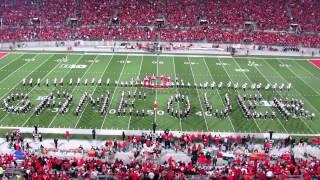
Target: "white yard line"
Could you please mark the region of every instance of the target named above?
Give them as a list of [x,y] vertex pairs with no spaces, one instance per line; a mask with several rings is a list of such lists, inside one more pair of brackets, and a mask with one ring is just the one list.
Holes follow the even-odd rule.
[[[158,67],[159,69],[158,63],[159,55],[157,55],[157,69],[156,76],[158,76]],[[158,113],[154,112],[154,120],[155,124],[157,121],[157,114]],[[156,92],[155,101],[157,101],[158,95],[158,91],[156,87],[155,90]]]
[[[233,58],[233,61],[237,64],[238,68],[242,69],[241,68],[241,66],[237,63],[236,59]],[[249,78],[245,72],[242,72],[251,83],[252,83],[251,79]],[[287,132],[287,131],[282,124],[281,122],[281,124],[282,126],[286,132]],[[258,90],[258,92],[262,97],[262,95]],[[261,128],[258,126],[259,130]],[[255,117],[254,120],[256,123]],[[257,123],[255,124],[259,125]],[[260,131],[261,131],[262,130],[260,130]]]
[[[206,124],[207,131],[209,131],[209,130],[206,118],[204,109],[203,109],[200,97],[198,90],[198,89],[196,86],[196,90],[198,98],[202,111],[204,120],[205,120],[205,124]],[[186,58],[188,58],[189,64],[193,79],[194,79],[194,82],[196,82],[194,74],[192,68],[191,62],[189,56]]]
[[[20,84],[21,84],[21,81],[20,81],[10,89],[7,93],[3,95],[0,99],[2,99],[14,89]],[[44,62],[39,64],[35,69],[39,68],[40,66],[44,64],[47,60],[53,56],[54,55],[50,56],[48,56],[50,57],[45,60],[44,61]],[[30,76],[34,71],[31,71],[30,73],[26,75],[26,77]],[[15,71],[13,72],[8,76],[5,78],[7,78],[13,74],[14,74]],[[24,65],[22,66],[16,70],[16,71],[22,67],[24,66]],[[36,55],[32,58],[34,58],[39,55]],[[30,63],[31,62],[27,62],[26,64]]]
[[[52,55],[53,56],[48,56],[48,58],[42,63],[38,66],[36,66],[38,67],[34,69],[36,69],[40,67],[52,57],[54,56]],[[20,82],[10,90],[9,90],[7,94],[11,92],[14,88],[20,84],[22,82],[18,81]],[[10,114],[8,113],[3,117],[1,118],[0,122],[1,122]],[[29,95],[32,90],[36,87],[36,85],[30,90],[31,91],[26,94]],[[29,74],[25,77],[29,77],[29,75],[30,75],[35,71],[31,71],[30,74]],[[2,99],[4,96],[1,98]]]
[[[89,103],[90,102],[87,102],[82,112],[78,118],[78,119],[74,127],[75,128],[76,128],[82,117],[82,116],[86,109]],[[109,66],[109,65],[112,60],[113,56],[114,55],[110,56],[109,61],[105,69],[104,68],[104,72],[101,74],[100,79],[102,78],[106,71]],[[97,84],[96,84],[92,93],[92,95],[94,94],[96,90],[99,85]],[[97,55],[96,57],[98,57]]]
[[[259,69],[259,68],[256,67],[258,66],[254,66],[257,70],[264,78],[268,83],[272,83],[268,80],[270,79],[267,79],[264,75]],[[287,134],[288,132],[288,131],[277,116],[276,117],[276,118],[282,127],[286,132]]]
[[[208,66],[205,59],[203,57],[203,60],[205,64],[207,69],[212,81],[214,80],[214,79]],[[232,127],[232,128],[235,133],[235,129],[233,124],[229,115],[228,114],[228,118]],[[218,89],[216,89],[216,91],[219,96],[222,103],[223,105],[223,99],[219,93]]]
[[[278,118],[279,117],[276,117],[277,119],[280,123],[280,124],[284,130],[288,133],[287,129],[286,129]],[[252,81],[251,80],[245,72],[242,72],[247,78],[252,84]],[[240,66],[235,59],[233,59],[234,61],[241,70],[241,68]],[[261,96],[262,98],[262,94],[258,91],[258,92]]]
[[[118,89],[119,84],[117,85],[116,86],[113,92],[112,96],[110,100],[110,104],[108,109],[109,111],[109,108],[111,108],[112,103],[114,96],[116,93],[117,87]],[[118,80],[119,82],[123,73],[123,71],[127,63],[124,63],[124,64],[121,71],[119,76]],[[108,111],[107,113],[104,118],[101,126],[100,129],[102,129],[105,122],[107,115],[108,117]],[[127,56],[126,59],[127,62],[129,56]]]
[[[14,62],[16,62],[16,60],[21,58],[24,54],[20,54],[20,55],[12,60],[7,64],[5,66],[1,67],[0,71],[2,71],[2,69],[3,69]],[[35,56],[36,56],[36,55],[35,54]],[[1,59],[1,61],[2,61],[2,60]],[[0,80],[0,82],[1,82],[1,81]]]
[[[226,67],[222,66],[224,69],[229,78],[229,79],[234,85],[234,82],[228,72],[225,68]],[[260,132],[262,132],[262,131],[255,119],[254,117],[253,120],[255,123]],[[218,57],[219,62],[222,63],[220,59]],[[240,94],[238,89],[235,91],[239,92],[237,93]],[[234,59],[233,61],[235,61]]]
[[[91,63],[85,72],[80,79],[82,82],[82,80],[88,71],[90,70],[94,63]],[[48,128],[50,127],[59,114],[59,112],[57,112],[55,116],[53,118],[48,126]],[[72,95],[74,91],[78,88],[80,88],[80,86],[74,86],[71,92]],[[77,62],[77,63],[81,61],[80,60],[84,57],[82,55]],[[65,78],[69,73],[66,73],[65,76],[62,77]],[[96,60],[96,58],[99,56],[97,56],[93,59]],[[71,71],[71,67],[70,70],[69,72]]]
[[[10,74],[0,81],[0,83],[1,83],[10,77],[16,72],[18,71],[26,65],[32,62],[27,62],[14,71],[10,73]],[[38,57],[38,54],[33,57],[34,59],[37,55]],[[34,72],[32,71],[31,71],[30,74]],[[4,96],[0,98],[1,100]],[[21,83],[20,80],[19,83]],[[53,56],[48,56],[51,57]]]
[[[141,71],[143,62],[144,59],[142,54],[142,58],[139,70],[139,75],[138,73],[139,80],[140,78]],[[130,115],[128,125],[128,131],[130,129],[130,125],[132,117],[132,115]],[[137,87],[136,86],[134,92],[139,88]]]
[[[173,65],[174,77],[174,83],[176,79],[177,78],[175,68],[175,63],[174,56],[171,58],[173,59],[172,63],[173,61]],[[181,132],[182,130],[182,121],[180,116],[179,115],[180,127]],[[176,88],[176,83],[175,85],[176,93],[179,93],[177,86]],[[178,109],[180,109],[179,104],[178,102]]]
[[[274,70],[282,79],[288,83],[288,81],[282,76],[283,75],[279,73],[273,66],[268,63],[268,61],[264,61],[265,63],[263,64],[266,64]],[[300,118],[299,118],[306,126],[312,133],[315,133],[311,128],[305,121],[304,119]],[[315,107],[310,103],[309,102],[308,100],[304,101],[306,102],[311,106],[319,113]],[[303,97],[303,96],[300,92],[295,89],[294,90],[295,92],[299,94]],[[280,93],[279,95],[282,97],[283,97]]]
[[[52,68],[44,77],[41,78],[44,79],[50,75],[52,73],[53,73],[56,68],[60,66],[57,65],[59,65],[63,62],[60,62]],[[31,114],[22,125],[23,126],[29,121],[32,116],[32,114]],[[27,95],[29,95],[33,90],[34,89],[38,86],[35,85],[28,93]],[[67,54],[66,56],[68,56]]]

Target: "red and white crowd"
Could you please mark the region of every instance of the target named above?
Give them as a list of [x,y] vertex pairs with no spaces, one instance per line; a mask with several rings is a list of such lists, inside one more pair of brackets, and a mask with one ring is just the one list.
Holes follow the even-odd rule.
[[[18,133],[7,135],[7,142],[14,149],[24,152],[24,158],[19,158],[12,154],[0,154],[0,176],[4,179],[10,178],[14,175],[28,179],[69,179],[107,177],[113,179],[167,179],[171,180],[176,179],[189,179],[193,176],[194,177],[205,179],[213,178],[220,179],[224,178],[229,179],[284,179],[288,178],[303,179],[316,179],[320,178],[320,158],[316,155],[306,155],[302,158],[297,158],[292,150],[293,146],[300,147],[309,146],[311,142],[307,143],[305,139],[300,139],[299,142],[290,137],[281,140],[257,139],[253,136],[232,136],[222,137],[219,135],[211,135],[199,133],[195,134],[181,134],[178,137],[167,131],[163,133],[143,133],[139,136],[127,136],[123,133],[121,140],[115,138],[107,140],[100,146],[85,149],[81,146],[73,151],[80,151],[84,155],[80,157],[71,156],[67,158],[62,156],[52,156],[48,152],[51,147],[45,147],[41,146],[39,151],[32,149]],[[127,161],[116,158],[118,153],[132,153],[133,157]],[[288,148],[288,151],[280,153],[275,157],[273,153],[269,152],[283,148]],[[62,150],[58,144],[54,151]],[[180,159],[177,157],[184,155],[188,158]],[[319,144],[313,144],[316,148],[320,148]]]
[[[269,0],[263,1],[256,0],[244,1],[233,0],[229,1],[223,1],[171,0],[131,0],[127,1],[119,0],[94,0],[82,1],[66,0],[58,1],[50,0],[42,1],[20,0],[0,2],[0,41],[35,41],[79,39],[88,40],[158,40],[168,41],[195,42],[193,41],[224,43],[251,43],[269,45],[319,47],[320,43],[320,2],[311,0],[299,1],[290,0],[286,1]],[[156,19],[163,19],[165,22],[161,29],[159,37]],[[247,30],[245,26],[246,21],[252,24],[256,28]],[[297,24],[298,33],[290,31],[295,24]],[[204,25],[198,24],[202,20],[206,20]]]

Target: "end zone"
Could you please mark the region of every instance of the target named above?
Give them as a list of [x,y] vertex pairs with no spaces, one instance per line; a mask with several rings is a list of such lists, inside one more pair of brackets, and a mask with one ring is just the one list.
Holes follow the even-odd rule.
[[0,52],[0,59],[1,59],[8,55],[8,53]]
[[316,67],[316,68],[320,69],[320,60],[309,60],[309,64],[310,63]]

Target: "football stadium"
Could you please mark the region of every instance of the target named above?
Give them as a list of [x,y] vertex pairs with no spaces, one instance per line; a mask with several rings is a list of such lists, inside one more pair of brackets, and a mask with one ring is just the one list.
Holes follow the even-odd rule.
[[316,179],[320,177],[320,2],[311,0],[301,1],[250,0],[246,1],[167,0],[13,0],[0,0],[0,97],[1,102],[0,121],[0,178],[5,179]]

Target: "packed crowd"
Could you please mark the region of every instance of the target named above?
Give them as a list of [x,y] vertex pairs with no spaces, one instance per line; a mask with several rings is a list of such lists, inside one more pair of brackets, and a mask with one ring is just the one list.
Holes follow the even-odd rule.
[[[156,40],[158,36],[158,27],[155,19],[164,20],[164,24],[160,29],[160,39],[164,41],[199,41],[233,43],[254,43],[258,44],[294,46],[301,45],[309,47],[318,47],[320,43],[320,37],[317,33],[320,29],[320,15],[318,9],[320,9],[320,3],[316,1],[277,1],[273,0],[261,1],[257,0],[243,1],[211,1],[181,0],[172,1],[168,0],[163,1],[155,0],[132,0],[128,1],[114,0],[103,1],[99,0],[80,1],[66,0],[57,2],[52,0],[41,1],[21,0],[5,1],[0,4],[0,14],[1,20],[0,37],[1,41],[60,40],[72,39],[95,40]],[[287,33],[279,32],[290,30],[292,24],[299,24],[300,34]],[[257,31],[238,31],[245,28],[245,22],[252,22]],[[199,25],[200,20],[205,20],[203,25]]]
[[[265,179],[278,178],[283,179],[290,177],[309,179],[319,177],[320,175],[320,162],[319,157],[309,154],[304,156],[304,158],[296,158],[292,150],[296,146],[302,147],[307,146],[306,139],[301,139],[297,142],[295,139],[290,137],[276,142],[266,138],[263,143],[263,139],[257,139],[253,136],[232,136],[222,137],[219,135],[211,135],[199,133],[195,134],[182,134],[178,136],[174,136],[168,129],[162,133],[144,133],[140,136],[126,136],[123,131],[122,140],[110,139],[103,145],[89,149],[85,149],[80,145],[77,151],[82,152],[84,156],[77,158],[52,157],[45,152],[47,148],[42,146],[39,154],[34,151],[30,151],[30,147],[17,131],[6,135],[6,141],[16,150],[20,150],[24,151],[24,157],[22,161],[18,159],[15,155],[7,154],[0,155],[0,172],[13,168],[22,173],[19,175],[29,179],[64,179],[84,177],[87,178],[94,178],[99,176],[120,179],[158,179],[162,178],[171,180],[176,178],[185,179],[191,176],[210,177],[233,179],[240,177],[247,179],[254,179],[252,178]],[[110,158],[117,154],[123,152],[132,152],[134,157],[128,162],[115,158]],[[161,161],[160,157],[167,154],[168,152],[179,152],[187,155],[188,159],[184,160],[176,159],[175,154],[173,153],[166,157],[165,161]],[[283,152],[276,156],[270,152],[274,149],[290,147],[288,151]],[[54,141],[56,151],[60,148],[57,138]],[[2,173],[0,176],[5,179],[8,178],[8,173]],[[90,156],[85,156],[86,152],[90,152]],[[97,138],[94,130],[93,138]]]

